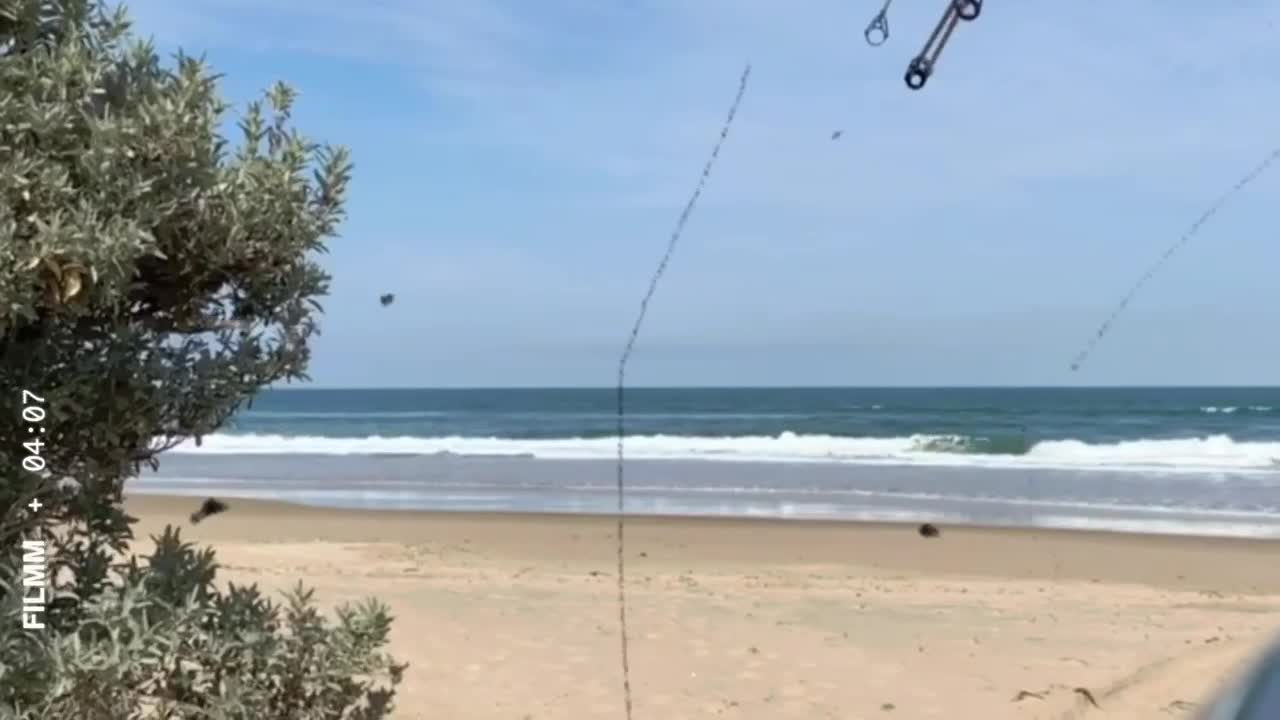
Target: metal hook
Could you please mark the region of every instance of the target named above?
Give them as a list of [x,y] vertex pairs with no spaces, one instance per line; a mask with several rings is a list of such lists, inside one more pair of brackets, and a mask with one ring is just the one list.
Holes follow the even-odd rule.
[[873,18],[864,31],[864,37],[869,45],[876,47],[881,45],[886,42],[889,36],[889,28],[887,14],[889,8],[893,0],[886,0],[878,14]]

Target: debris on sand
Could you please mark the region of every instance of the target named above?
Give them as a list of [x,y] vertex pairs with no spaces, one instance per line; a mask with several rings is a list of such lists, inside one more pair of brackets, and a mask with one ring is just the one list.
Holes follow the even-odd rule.
[[927,538],[935,538],[940,536],[940,532],[938,528],[929,523],[920,524],[918,531],[921,536]]
[[1100,709],[1100,706],[1092,694],[1088,689],[1081,687],[1073,688],[1073,692],[1074,692],[1082,696],[1093,706]]
[[1017,695],[1013,698],[1012,702],[1019,702],[1028,698],[1032,698],[1040,700],[1044,700],[1044,694],[1040,693],[1022,690],[1017,693]]

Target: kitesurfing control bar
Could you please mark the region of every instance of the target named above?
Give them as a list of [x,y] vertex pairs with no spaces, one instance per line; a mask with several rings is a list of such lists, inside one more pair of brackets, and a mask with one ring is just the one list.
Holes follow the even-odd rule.
[[972,21],[981,15],[982,0],[949,0],[945,13],[935,28],[921,52],[910,63],[904,77],[905,82],[910,89],[919,90],[923,88],[932,74],[940,56],[955,28],[961,20]]

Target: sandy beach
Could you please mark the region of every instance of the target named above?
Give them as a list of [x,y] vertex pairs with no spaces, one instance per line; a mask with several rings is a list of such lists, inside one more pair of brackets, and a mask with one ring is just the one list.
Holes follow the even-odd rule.
[[[632,517],[625,532],[635,718],[1093,718],[1189,718],[1197,702],[1280,629],[1280,543],[1250,540],[946,527],[939,538],[923,539],[912,525]],[[198,500],[136,495],[127,502],[141,539],[172,522],[190,539],[215,543],[225,579],[281,590],[302,579],[325,605],[375,595],[390,604],[396,616],[393,653],[411,664],[398,698],[398,719],[623,718],[616,595],[614,520],[606,517],[330,510],[261,501],[229,500],[230,510],[193,527],[188,519]],[[1098,702],[1095,708],[1075,688],[1086,688]]]

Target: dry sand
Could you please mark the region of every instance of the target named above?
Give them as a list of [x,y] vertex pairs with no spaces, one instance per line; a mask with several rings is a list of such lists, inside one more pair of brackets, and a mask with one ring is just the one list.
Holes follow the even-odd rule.
[[[1259,649],[1280,625],[1280,543],[1099,533],[943,527],[941,538],[923,539],[913,526],[849,523],[631,518],[625,531],[635,718],[649,720],[710,717],[811,720],[826,718],[1183,718],[1227,674]],[[199,499],[138,496],[128,501],[143,537],[170,523],[184,525],[183,536],[216,543],[224,578],[282,591],[301,578],[325,604],[377,595],[396,612],[393,652],[411,665],[398,700],[397,718],[441,720],[623,718],[613,519],[593,517],[327,510],[231,498],[229,511],[191,528],[188,519]],[[1072,690],[1077,686],[1091,690],[1100,710]]]

